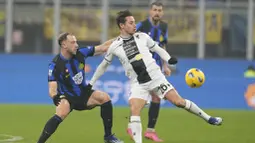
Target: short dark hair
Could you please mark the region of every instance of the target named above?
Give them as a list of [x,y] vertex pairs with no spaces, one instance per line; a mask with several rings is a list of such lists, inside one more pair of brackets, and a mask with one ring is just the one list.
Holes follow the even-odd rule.
[[120,28],[120,24],[124,24],[126,21],[126,17],[131,16],[133,16],[131,12],[128,10],[124,10],[126,11],[121,11],[117,13],[116,22],[119,28]]
[[58,42],[59,46],[61,46],[63,41],[67,40],[67,36],[72,34],[68,33],[69,32],[63,32],[65,33],[61,33],[58,38]]
[[156,1],[150,4],[150,8],[152,8],[155,4],[155,6],[159,6],[163,7],[163,5],[160,1]]

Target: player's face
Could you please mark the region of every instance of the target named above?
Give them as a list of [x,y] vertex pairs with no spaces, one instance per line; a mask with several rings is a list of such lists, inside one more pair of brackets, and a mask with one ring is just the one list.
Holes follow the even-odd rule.
[[125,24],[121,25],[121,26],[125,32],[131,35],[135,33],[136,31],[136,27],[135,20],[133,16],[128,16],[127,18],[126,16],[126,20]]
[[67,51],[71,54],[75,55],[78,49],[78,46],[76,37],[73,35],[68,35],[67,38],[66,43],[65,41]]
[[161,20],[161,19],[163,16],[163,8],[164,7],[160,6],[153,5],[150,10],[150,17],[151,17],[153,21],[157,21]]

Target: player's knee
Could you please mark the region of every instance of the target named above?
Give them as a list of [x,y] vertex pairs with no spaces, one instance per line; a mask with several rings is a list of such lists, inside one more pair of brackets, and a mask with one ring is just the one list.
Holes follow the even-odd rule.
[[143,103],[142,101],[141,103],[136,101],[137,102],[131,102],[133,101],[129,102],[130,106],[131,114],[133,116],[140,116],[140,113],[142,109],[144,106],[145,102]]
[[185,100],[183,99],[179,99],[173,102],[175,105],[176,106],[180,108],[184,108],[185,106]]
[[70,111],[70,105],[68,101],[66,100],[62,100],[60,104],[56,109],[56,116],[57,114],[60,118],[61,117],[62,120],[66,118],[68,115]]
[[158,96],[152,96],[152,102],[155,103],[160,103],[160,99],[161,100]]
[[61,117],[62,120],[66,118],[68,115],[70,111],[71,110],[62,109],[58,109],[56,112],[56,116],[57,114],[60,118]]
[[102,104],[111,100],[109,95],[107,93],[103,92],[101,93],[102,95],[101,104]]

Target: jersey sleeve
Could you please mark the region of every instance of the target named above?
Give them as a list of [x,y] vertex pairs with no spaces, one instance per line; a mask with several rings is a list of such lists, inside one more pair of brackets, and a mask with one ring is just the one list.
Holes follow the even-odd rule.
[[150,49],[154,47],[156,43],[155,42],[150,36],[145,33],[142,33],[146,36],[145,37],[147,43],[147,47]]
[[56,64],[52,62],[49,64],[48,71],[48,82],[52,81],[56,81],[55,73],[56,69],[55,71],[55,66]]
[[79,48],[79,50],[85,57],[86,58],[94,55],[95,51],[95,47],[93,46],[86,46],[88,47],[83,47]]
[[141,31],[142,27],[142,22],[140,22],[136,24],[136,31]]
[[112,49],[112,46],[110,46],[104,58],[104,60],[105,60],[109,63],[111,63],[113,59],[114,56],[111,49]]

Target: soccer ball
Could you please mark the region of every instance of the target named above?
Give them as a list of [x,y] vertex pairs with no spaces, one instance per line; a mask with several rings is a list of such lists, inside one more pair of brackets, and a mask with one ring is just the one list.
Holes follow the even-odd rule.
[[190,69],[186,72],[185,79],[187,85],[193,88],[197,88],[202,86],[204,84],[205,80],[205,76],[203,72],[199,69],[195,68],[192,68]]

